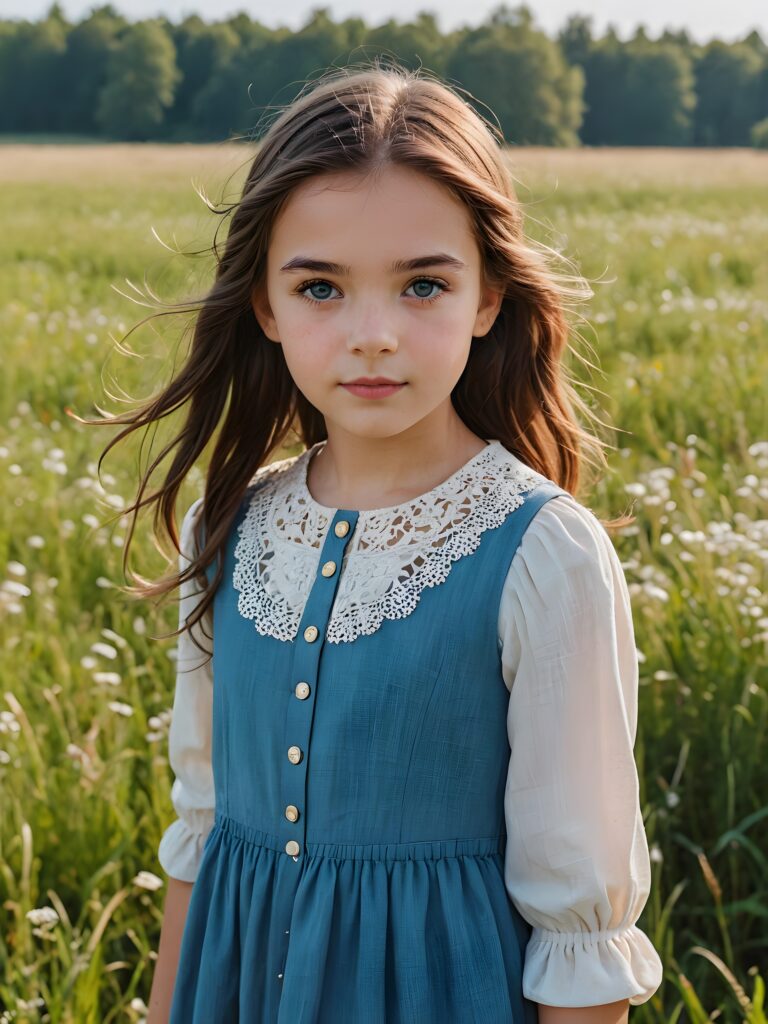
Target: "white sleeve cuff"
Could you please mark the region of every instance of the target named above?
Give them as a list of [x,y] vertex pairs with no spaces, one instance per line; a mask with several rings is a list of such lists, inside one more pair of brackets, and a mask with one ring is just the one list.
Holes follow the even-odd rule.
[[158,849],[158,859],[163,869],[170,877],[187,882],[194,882],[197,876],[205,844],[213,823],[213,812],[199,811],[194,814],[194,826],[179,818],[172,822],[163,834]]
[[[526,949],[523,977],[523,993],[526,998],[545,1005],[580,1007],[597,1005],[596,998],[599,993],[599,1004],[628,998],[630,1005],[639,1005],[650,999],[662,983],[663,969],[659,955],[646,934],[635,925],[601,932],[556,932],[534,927]],[[551,1002],[552,993],[558,993],[557,1002]]]

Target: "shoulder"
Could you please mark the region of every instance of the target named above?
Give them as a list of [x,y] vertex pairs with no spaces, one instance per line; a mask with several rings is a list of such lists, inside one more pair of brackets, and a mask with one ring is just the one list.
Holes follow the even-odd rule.
[[246,500],[249,501],[258,492],[285,481],[291,478],[294,467],[298,468],[299,462],[306,454],[306,450],[296,455],[276,460],[259,467],[249,482],[246,492]]
[[521,653],[521,637],[526,637],[542,655],[554,645],[565,643],[570,650],[590,637],[590,623],[604,623],[612,616],[619,614],[629,620],[631,615],[630,599],[623,568],[609,534],[594,512],[568,493],[550,499],[539,508],[529,525],[512,560],[504,583],[499,611],[499,643],[504,647],[505,669],[514,668]]
[[190,561],[196,556],[198,549],[196,538],[196,526],[201,514],[203,506],[203,496],[192,502],[184,513],[180,527],[179,544],[181,557]]
[[274,460],[259,467],[251,479],[250,487],[256,483],[287,472],[306,454],[306,449],[298,454],[280,459]]
[[[248,505],[255,494],[271,483],[285,479],[285,475],[293,468],[304,453],[271,462],[260,467],[251,478],[248,484],[241,508]],[[197,525],[202,515],[204,497],[200,497],[192,502],[187,508],[182,518],[179,533],[181,554],[188,559],[196,554],[199,549],[197,543]]]
[[[292,470],[304,453],[276,460],[259,467],[252,475],[243,491],[233,518],[233,527],[240,528],[245,517],[252,517],[256,512],[260,514],[269,503],[269,496],[275,493],[278,487],[293,478]],[[197,502],[190,507],[185,518],[185,523],[189,522],[190,529],[192,529],[191,521],[199,515],[200,509]]]
[[533,498],[544,489],[556,488],[559,492],[554,497],[545,495],[541,504],[532,515],[515,554],[515,559],[525,560],[527,556],[537,555],[539,564],[553,571],[587,563],[600,562],[613,547],[610,537],[594,512],[548,477],[530,467],[510,451],[502,450],[499,461],[501,471],[500,490],[504,499],[518,505],[529,497]]
[[533,585],[542,593],[550,582],[556,587],[562,585],[565,577],[583,593],[594,593],[600,587],[611,589],[622,572],[621,564],[609,534],[595,513],[570,494],[559,494],[545,502],[537,511],[528,526],[510,565],[508,584],[516,589]]
[[188,507],[183,516],[181,526],[181,534],[188,532],[198,519],[202,511],[204,498],[201,497],[194,500]]

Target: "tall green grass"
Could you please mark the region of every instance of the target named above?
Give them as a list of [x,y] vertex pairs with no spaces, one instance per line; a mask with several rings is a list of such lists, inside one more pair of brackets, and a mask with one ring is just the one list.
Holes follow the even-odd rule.
[[[81,1023],[144,1020],[161,921],[164,879],[155,856],[162,831],[173,818],[166,744],[174,680],[174,641],[150,639],[176,627],[176,607],[129,603],[118,593],[125,522],[99,527],[135,493],[139,447],[123,444],[97,479],[95,461],[110,432],[76,425],[63,412],[68,405],[84,416],[146,394],[170,373],[183,339],[182,323],[163,320],[130,336],[139,360],[120,353],[113,342],[149,311],[118,294],[145,279],[166,299],[201,293],[210,278],[211,263],[172,257],[154,237],[190,250],[209,244],[217,221],[194,194],[193,182],[218,199],[218,184],[247,154],[227,147],[6,147],[0,176],[0,324],[3,372],[0,380],[0,644],[2,652],[0,699],[0,903],[0,1021]],[[768,713],[768,516],[768,264],[766,257],[768,154],[723,152],[514,150],[510,155],[530,219],[528,231],[568,254],[596,284],[580,349],[601,371],[571,361],[589,404],[617,425],[609,472],[583,500],[603,517],[631,508],[638,523],[614,538],[631,589],[641,676],[637,758],[653,874],[653,890],[640,922],[662,955],[666,977],[655,997],[630,1013],[636,1023],[763,1021],[768,955],[768,794],[765,744]],[[160,574],[166,566],[145,521],[131,563],[143,575]],[[184,490],[190,502],[203,485],[199,470]],[[156,453],[169,428],[162,427],[150,444]]]

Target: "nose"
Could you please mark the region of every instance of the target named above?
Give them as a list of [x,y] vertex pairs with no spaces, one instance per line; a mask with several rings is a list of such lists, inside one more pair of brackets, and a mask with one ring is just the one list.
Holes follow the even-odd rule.
[[372,355],[384,351],[395,351],[398,346],[397,334],[392,320],[382,308],[369,303],[366,308],[360,311],[353,319],[352,326],[347,335],[347,346],[349,351],[367,355]]

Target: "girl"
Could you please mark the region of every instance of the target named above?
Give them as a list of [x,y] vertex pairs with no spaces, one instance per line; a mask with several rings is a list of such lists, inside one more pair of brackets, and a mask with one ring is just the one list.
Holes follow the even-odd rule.
[[[260,144],[235,212],[212,290],[200,309],[189,360],[173,383],[131,422],[133,430],[190,403],[175,460],[157,500],[175,542],[174,505],[182,480],[216,434],[203,495],[186,510],[178,543],[180,574],[145,592],[180,585],[178,669],[169,744],[176,818],[161,838],[158,859],[170,878],[149,1024],[414,1024],[616,1023],[653,995],[663,978],[659,955],[636,923],[649,895],[650,868],[634,759],[638,674],[628,589],[605,524],[575,498],[582,451],[601,444],[575,421],[574,409],[589,414],[564,376],[567,299],[593,293],[548,265],[554,254],[528,241],[495,130],[457,92],[424,73],[374,64],[328,74],[281,112]],[[297,455],[268,460],[295,437],[304,445]]]

